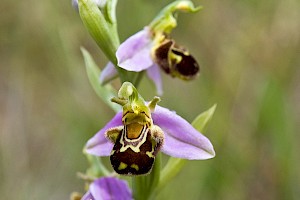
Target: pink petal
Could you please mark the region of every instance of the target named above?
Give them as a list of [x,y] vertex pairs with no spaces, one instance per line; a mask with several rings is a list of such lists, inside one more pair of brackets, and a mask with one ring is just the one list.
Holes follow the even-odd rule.
[[90,191],[95,200],[115,200],[119,199],[126,200],[131,200],[132,198],[132,193],[129,187],[127,181],[112,177],[104,177],[106,178],[101,178],[94,181],[90,186]]
[[197,159],[197,160],[208,159],[214,157],[215,153],[212,145],[208,138],[207,138],[199,132],[189,123],[184,119],[175,113],[163,107],[157,106],[152,116],[154,124],[158,125],[164,131],[165,137],[165,142],[162,148],[162,152],[171,156],[181,158],[192,160]]
[[106,124],[104,128],[103,128],[99,131],[89,140],[88,141],[86,145],[86,152],[97,156],[109,156],[113,147],[113,145],[104,135],[107,129],[108,130],[110,128],[120,126],[122,125],[122,112],[120,112],[116,114],[113,119]]
[[82,200],[95,200],[95,199],[92,195],[90,191],[89,191],[86,193],[85,194],[81,199]]
[[120,45],[116,53],[116,55],[118,62],[119,67],[120,67],[129,71],[134,71],[138,72],[146,69],[152,66],[153,62],[152,58],[151,57],[151,53],[152,43],[151,34],[148,28],[144,28],[143,30],[138,32],[130,37]]

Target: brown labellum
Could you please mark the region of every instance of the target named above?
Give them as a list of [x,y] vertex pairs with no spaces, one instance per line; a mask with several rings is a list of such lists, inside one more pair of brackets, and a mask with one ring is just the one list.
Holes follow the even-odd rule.
[[[131,148],[127,148],[125,151],[121,151],[122,145],[119,140],[122,140],[122,135],[118,138],[114,146],[112,155],[110,156],[110,160],[112,165],[114,169],[118,174],[127,175],[135,175],[148,174],[151,170],[155,159],[154,155],[151,155],[150,152],[152,152],[152,146],[151,137],[148,129],[147,134],[146,140],[139,148],[140,151],[138,152],[133,151]],[[146,153],[149,152],[148,154]]]
[[142,175],[150,173],[154,163],[155,157],[160,149],[162,145],[164,138],[163,132],[159,127],[152,124],[150,126],[145,124],[144,125],[134,122],[123,126],[110,129],[106,132],[106,136],[113,142],[114,142],[114,146],[110,156],[110,160],[113,168],[118,174],[127,175]]
[[155,61],[161,68],[163,70],[168,74],[172,75],[171,76],[180,78],[184,80],[188,80],[192,79],[196,76],[198,75],[200,68],[196,60],[191,56],[187,50],[180,46],[176,45],[175,41],[170,39],[165,39],[163,43],[156,49],[154,53]]

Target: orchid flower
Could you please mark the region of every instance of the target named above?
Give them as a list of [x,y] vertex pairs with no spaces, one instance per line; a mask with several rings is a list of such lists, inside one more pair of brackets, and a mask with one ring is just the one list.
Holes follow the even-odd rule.
[[[162,82],[160,73],[160,69],[173,77],[177,77],[184,80],[190,80],[197,76],[200,68],[197,62],[184,47],[177,45],[173,39],[170,39],[170,33],[172,29],[176,27],[176,20],[173,15],[174,12],[178,11],[183,11],[194,12],[200,9],[198,8],[194,8],[192,3],[189,1],[178,1],[171,4],[164,9],[162,11],[151,23],[142,30],[131,36],[120,45],[116,53],[117,61],[118,59],[118,66],[128,71],[140,72],[141,71],[146,70],[148,77],[153,81],[156,86],[158,96],[162,94]],[[117,71],[112,64],[108,64],[100,78],[100,82],[104,83],[117,76]]]
[[132,193],[126,181],[117,178],[111,177],[105,177],[97,179],[95,181],[90,184],[88,192],[80,199],[83,200],[112,200],[116,199],[129,200],[133,199],[132,197]]
[[156,105],[160,98],[156,97],[147,104],[137,92],[134,86],[130,82],[125,82],[119,91],[118,98],[113,99],[113,101],[123,106],[123,112],[118,113],[94,136],[86,143],[85,152],[98,156],[110,156],[112,165],[116,172],[129,175],[132,174],[138,175],[148,173],[151,169],[156,155],[160,150],[164,153],[173,157],[194,160],[200,160],[212,158],[215,154],[213,147],[209,139],[196,130],[192,125],[173,111]]
[[[139,72],[143,70],[146,70],[147,75],[154,83],[156,87],[157,93],[158,95],[162,95],[163,92],[162,87],[162,83],[159,66],[152,60],[150,53],[153,42],[151,38],[151,34],[149,28],[145,27],[143,30],[134,35],[129,38],[123,43],[122,43],[117,51],[116,55],[118,60],[118,65],[123,68],[129,71],[134,71]],[[105,83],[117,76],[117,71],[114,65],[110,61],[102,72],[100,76],[100,83]]]

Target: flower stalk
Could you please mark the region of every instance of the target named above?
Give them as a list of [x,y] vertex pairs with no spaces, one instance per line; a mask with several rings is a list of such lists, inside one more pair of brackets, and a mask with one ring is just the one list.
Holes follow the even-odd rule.
[[161,156],[162,155],[158,154],[151,173],[149,175],[145,176],[133,176],[132,178],[132,182],[133,196],[135,200],[145,200],[149,199],[153,196],[156,196],[156,194],[155,190],[158,184],[159,184],[161,169]]

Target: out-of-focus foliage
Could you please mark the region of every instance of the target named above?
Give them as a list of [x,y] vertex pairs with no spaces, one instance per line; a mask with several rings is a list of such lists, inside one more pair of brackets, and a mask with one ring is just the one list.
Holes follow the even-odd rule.
[[[178,27],[174,31],[173,36],[179,44],[186,46],[198,61],[201,67],[201,75],[195,81],[186,83],[163,75],[165,93],[160,104],[174,109],[191,122],[199,113],[218,103],[215,114],[205,134],[209,137],[214,145],[217,155],[214,159],[207,161],[191,161],[160,195],[160,199],[223,199],[227,200],[254,199],[298,199],[300,195],[300,162],[299,158],[300,124],[300,23],[300,0],[236,1],[193,1],[204,6],[203,10],[195,14],[180,14]],[[99,66],[104,66],[107,60],[86,31],[78,15],[73,9],[69,1],[15,1],[2,0],[0,10],[0,172],[1,181],[0,186],[1,199],[68,199],[69,194],[74,190],[83,191],[83,182],[76,177],[76,170],[85,171],[87,163],[82,153],[82,148],[86,141],[112,117],[113,113],[97,96],[89,84],[80,50],[81,45],[88,49]],[[118,6],[119,31],[122,40],[135,33],[148,23],[167,2],[148,0],[121,0]],[[151,81],[143,80],[139,90],[146,99],[151,99],[155,91]]]

